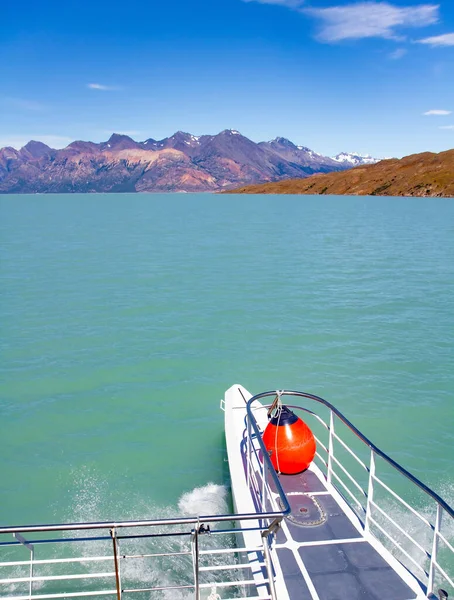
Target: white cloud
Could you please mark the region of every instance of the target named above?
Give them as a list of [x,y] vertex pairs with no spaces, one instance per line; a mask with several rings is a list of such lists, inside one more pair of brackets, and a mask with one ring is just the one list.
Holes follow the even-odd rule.
[[439,129],[446,130],[454,130],[454,125],[448,125],[444,126],[440,126]]
[[427,111],[422,115],[429,116],[445,116],[450,115],[452,111],[447,110],[433,109],[428,111]]
[[18,150],[27,144],[30,140],[40,141],[53,148],[63,148],[73,141],[71,138],[65,136],[51,135],[41,135],[31,134],[29,135],[18,135],[4,136],[0,137],[0,148],[10,146]]
[[393,60],[397,60],[401,58],[407,54],[407,49],[403,48],[397,48],[396,50],[389,54],[389,58]]
[[435,36],[417,40],[418,43],[423,44],[429,45],[433,47],[442,46],[454,46],[454,33],[442,34],[444,35]]
[[335,42],[347,39],[356,39],[378,37],[389,39],[399,39],[395,30],[400,27],[423,27],[437,22],[439,17],[439,6],[430,4],[405,7],[392,5],[386,2],[368,2],[317,9],[305,9],[304,12],[322,20],[322,25],[318,37],[321,42]]
[[115,91],[120,89],[119,87],[115,86],[107,86],[102,84],[96,83],[90,83],[86,85],[89,89],[101,91]]

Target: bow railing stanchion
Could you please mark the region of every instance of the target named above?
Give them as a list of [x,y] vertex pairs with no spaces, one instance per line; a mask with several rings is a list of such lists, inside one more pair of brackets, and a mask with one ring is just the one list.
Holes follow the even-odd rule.
[[370,456],[369,473],[368,486],[367,497],[366,512],[364,528],[367,533],[370,529],[371,513],[373,501],[374,482],[375,472],[375,454],[373,449],[371,448]]
[[269,549],[268,538],[269,529],[262,533],[262,539],[264,552],[265,562],[268,574],[268,580],[270,592],[272,600],[278,600],[275,584],[272,563]]
[[327,476],[327,480],[330,484],[332,481],[332,472],[333,464],[332,457],[334,453],[334,414],[332,410],[330,410],[330,417],[329,434],[328,457]]
[[118,543],[116,535],[116,531],[115,528],[110,528],[110,534],[112,539],[113,545],[114,562],[115,572],[116,588],[117,596],[117,600],[121,600],[122,591],[121,588],[121,581],[119,564],[118,555]]
[[[267,568],[270,592],[272,600],[278,600],[275,584],[272,560],[270,550],[271,545],[270,540],[272,540],[271,536],[275,536],[277,531],[281,525],[283,517],[281,514],[272,520],[268,518],[267,523],[261,520],[261,527],[267,527],[261,534],[264,552],[265,563]],[[267,471],[263,467],[263,480],[265,481]],[[265,506],[261,508],[264,510]]]
[[34,554],[34,550],[33,545],[30,551],[30,573],[29,592],[30,600],[32,599],[33,589],[33,566]]
[[433,538],[432,548],[429,571],[428,582],[427,588],[429,593],[433,592],[435,576],[435,571],[437,562],[438,544],[439,542],[438,535],[441,529],[442,515],[443,508],[437,503],[437,510]]
[[246,415],[247,427],[247,447],[246,451],[247,467],[247,484],[249,487],[250,483],[250,479],[251,459],[251,421],[248,415]]
[[29,596],[30,600],[31,600],[33,591],[33,572],[34,550],[34,545],[26,540],[23,536],[18,533],[13,533],[13,537],[25,547],[30,550],[30,560],[29,583]]
[[195,600],[200,600],[199,565],[199,537],[198,539],[199,531],[199,523],[191,532],[191,547],[193,563],[194,587],[194,596]]

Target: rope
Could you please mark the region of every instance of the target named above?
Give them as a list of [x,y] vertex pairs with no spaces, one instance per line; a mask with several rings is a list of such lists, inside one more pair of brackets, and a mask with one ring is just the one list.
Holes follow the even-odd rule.
[[282,410],[282,405],[281,396],[283,392],[277,389],[276,394],[275,406],[276,410],[274,416],[275,418],[277,415],[277,423],[275,437],[275,445],[276,459],[277,473],[280,474],[279,457],[277,440]]

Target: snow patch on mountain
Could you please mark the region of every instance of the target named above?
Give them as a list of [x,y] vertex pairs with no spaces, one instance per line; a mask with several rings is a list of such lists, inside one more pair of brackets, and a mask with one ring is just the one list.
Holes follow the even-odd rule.
[[301,151],[303,151],[312,157],[319,157],[323,156],[306,147],[302,146],[297,146],[297,149]]
[[346,163],[355,166],[370,164],[374,164],[380,161],[382,159],[374,158],[369,155],[363,155],[356,153],[351,153],[343,152],[331,158],[338,163]]

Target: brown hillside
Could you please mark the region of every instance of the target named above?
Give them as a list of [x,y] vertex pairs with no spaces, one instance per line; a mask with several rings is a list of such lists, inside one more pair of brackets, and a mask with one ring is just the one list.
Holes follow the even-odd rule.
[[376,164],[357,167],[347,171],[316,175],[303,179],[291,179],[278,182],[242,187],[225,193],[274,194],[322,194],[345,195],[419,196],[428,197],[454,197],[454,149],[437,154],[427,152],[408,156],[401,159],[384,160]]

